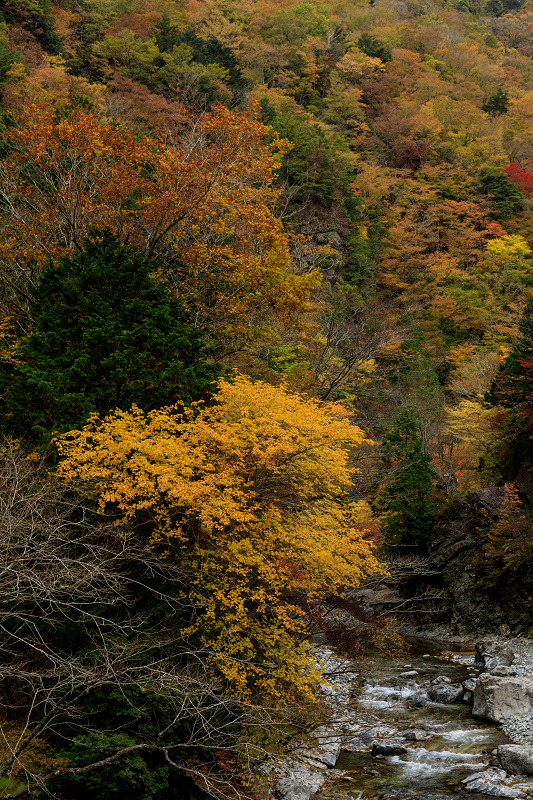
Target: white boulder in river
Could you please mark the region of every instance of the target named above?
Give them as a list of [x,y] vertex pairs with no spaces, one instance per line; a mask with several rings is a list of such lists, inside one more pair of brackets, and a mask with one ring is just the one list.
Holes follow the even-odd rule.
[[501,676],[488,673],[482,673],[476,683],[472,713],[474,717],[501,724],[512,717],[526,713],[533,710],[533,679],[524,677]]

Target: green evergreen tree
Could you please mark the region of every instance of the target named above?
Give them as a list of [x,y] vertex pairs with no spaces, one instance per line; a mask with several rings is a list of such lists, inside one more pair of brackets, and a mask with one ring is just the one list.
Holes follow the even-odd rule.
[[495,93],[488,98],[482,106],[482,110],[492,116],[498,116],[508,112],[508,107],[509,99],[507,91],[500,87]]
[[0,29],[0,86],[6,83],[6,79],[7,73],[12,64],[20,60],[20,56],[11,50],[8,45],[7,38],[2,36],[2,32]]
[[404,409],[396,417],[392,428],[382,438],[381,460],[386,481],[379,490],[373,504],[374,511],[384,515],[383,527],[384,541],[386,547],[401,545],[416,545],[423,546],[427,540],[435,518],[435,509],[432,503],[428,501],[427,496],[434,483],[434,474],[430,466],[431,458],[424,450],[422,439],[418,434],[415,416],[411,410]]
[[530,299],[524,309],[519,324],[519,335],[511,351],[500,366],[498,373],[492,383],[491,388],[486,397],[487,401],[513,408],[522,407],[529,402],[533,387],[529,370],[527,365],[533,363],[533,299]]
[[31,300],[30,313],[34,321],[26,336],[4,350],[0,362],[1,428],[17,437],[27,435],[35,441],[47,441],[54,430],[66,431],[82,425],[93,411],[103,415],[116,408],[127,409],[134,404],[147,410],[179,402],[187,404],[208,394],[211,383],[222,373],[219,366],[207,362],[201,331],[193,326],[190,316],[179,301],[169,297],[164,287],[157,285],[150,274],[153,266],[144,256],[129,247],[117,244],[111,233],[89,239],[79,254],[48,265],[41,275]]
[[216,64],[227,70],[228,77],[226,82],[236,96],[241,94],[250,84],[243,75],[236,58],[230,48],[220,42],[216,37],[212,36],[206,40],[198,36],[193,29],[182,29],[177,25],[171,24],[168,15],[163,15],[162,19],[154,28],[154,39],[161,53],[172,52],[173,48],[184,44],[191,48],[193,61],[206,65]]
[[380,58],[383,63],[392,61],[392,54],[390,48],[375,37],[366,33],[359,38],[357,44],[360,50],[368,56],[371,57]]
[[341,137],[325,133],[319,126],[310,122],[305,114],[295,111],[288,105],[283,107],[278,114],[268,101],[261,105],[262,119],[274,129],[281,137],[290,140],[292,147],[284,156],[279,176],[292,188],[291,197],[294,203],[303,204],[311,202],[330,207],[338,199],[354,195],[349,189],[349,183],[355,176],[355,169],[347,157],[348,147]]
[[484,168],[480,174],[480,188],[482,193],[487,195],[493,206],[493,210],[491,216],[496,219],[503,219],[524,210],[525,197],[521,191],[511,182],[505,173],[501,170],[493,168]]

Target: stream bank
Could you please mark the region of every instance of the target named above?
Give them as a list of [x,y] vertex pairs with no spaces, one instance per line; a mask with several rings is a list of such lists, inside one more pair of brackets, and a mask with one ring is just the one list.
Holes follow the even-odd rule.
[[[358,662],[340,658],[325,646],[316,649],[337,677],[324,690],[331,703],[332,715],[308,740],[295,743],[291,754],[276,769],[275,796],[285,800],[448,800],[461,796],[478,800],[492,796],[516,798],[533,798],[533,779],[506,773],[495,758],[498,746],[521,740],[519,734],[510,738],[502,728],[472,717],[472,706],[465,702],[444,703],[436,701],[435,687],[471,686],[483,669],[474,663],[474,652],[444,652],[426,645],[414,647],[407,658],[393,659],[373,658]],[[519,650],[516,671],[526,674],[533,671],[533,643],[512,643]],[[468,700],[463,690],[463,701]]]
[[[463,495],[453,495],[435,523],[425,554],[403,554],[390,561],[388,573],[367,581],[354,593],[362,608],[372,616],[394,616],[398,622],[398,630],[412,646],[408,659],[370,659],[361,663],[338,658],[327,646],[317,647],[318,655],[330,662],[332,671],[339,674],[335,687],[324,687],[332,708],[332,716],[307,742],[296,742],[293,751],[276,772],[275,796],[284,800],[437,800],[465,797],[482,798],[493,796],[516,798],[533,797],[532,779],[511,774],[512,752],[506,762],[502,748],[533,744],[533,638],[530,614],[533,598],[521,592],[502,594],[484,590],[474,566],[487,545],[492,527],[500,514],[506,491],[503,487],[489,487]],[[498,674],[486,665],[483,672],[474,662],[473,640],[488,634],[501,643],[507,643],[518,656],[512,667],[502,663]],[[533,484],[521,491],[533,502]],[[474,691],[474,684],[481,673],[483,677]],[[531,771],[533,775],[533,751],[531,747]]]

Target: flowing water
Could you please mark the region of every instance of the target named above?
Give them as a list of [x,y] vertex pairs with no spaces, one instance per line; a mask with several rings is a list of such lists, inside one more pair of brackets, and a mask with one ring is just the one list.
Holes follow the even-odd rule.
[[[332,783],[315,796],[316,800],[447,800],[454,798],[488,799],[486,795],[465,792],[460,783],[463,778],[486,768],[492,749],[510,740],[496,728],[472,718],[470,705],[447,705],[430,702],[427,695],[428,681],[440,675],[445,675],[458,684],[479,673],[474,667],[443,661],[434,653],[429,657],[411,655],[402,661],[375,660],[366,665],[364,677],[354,699],[354,709],[364,726],[363,731],[355,733],[352,745],[354,752],[342,751],[337,764],[337,768],[348,771],[345,779]],[[400,740],[407,750],[401,755],[373,756],[369,750],[373,741],[389,737]],[[412,670],[418,671],[416,676],[400,676]],[[413,737],[414,741],[405,741],[405,735]]]

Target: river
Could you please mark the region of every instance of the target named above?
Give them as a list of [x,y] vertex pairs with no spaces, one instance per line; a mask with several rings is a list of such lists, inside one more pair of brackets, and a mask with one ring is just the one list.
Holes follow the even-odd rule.
[[[351,705],[363,727],[340,755],[336,767],[346,771],[344,778],[329,784],[314,796],[314,800],[450,800],[459,796],[473,800],[487,800],[487,794],[466,793],[461,785],[462,779],[487,767],[493,749],[510,740],[496,727],[472,718],[470,705],[447,705],[430,702],[427,695],[429,681],[440,675],[447,676],[454,683],[461,683],[470,677],[476,677],[479,670],[472,665],[445,661],[440,652],[426,650],[401,660],[373,659],[365,662]],[[376,756],[369,752],[375,739],[391,740],[397,738],[406,751],[397,755]]]

